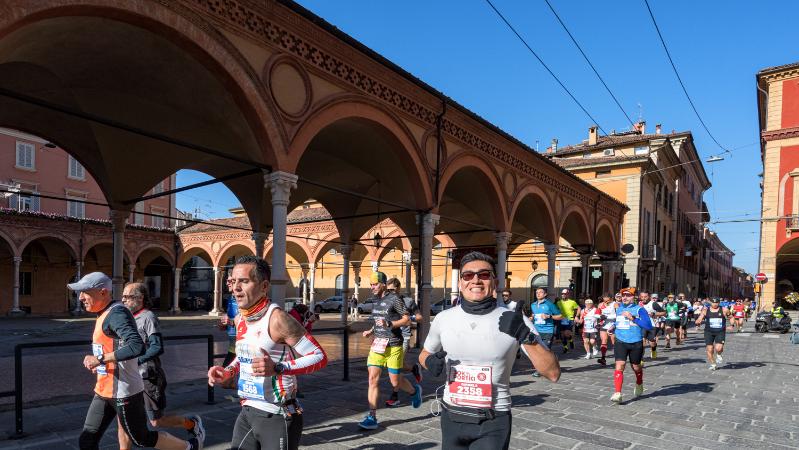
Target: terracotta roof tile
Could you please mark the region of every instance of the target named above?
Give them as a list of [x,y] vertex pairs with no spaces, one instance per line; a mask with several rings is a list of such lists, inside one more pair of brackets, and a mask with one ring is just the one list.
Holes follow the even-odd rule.
[[612,163],[637,162],[645,161],[648,159],[648,155],[638,155],[634,156],[613,156],[603,157],[581,158],[558,158],[556,157],[552,159],[553,161],[562,167],[567,168],[571,168],[590,165],[598,165]]
[[[189,234],[223,230],[232,227],[247,229],[251,229],[251,225],[247,215],[237,217],[214,219],[202,223],[190,225],[179,232],[179,234]],[[288,214],[288,224],[313,220],[319,220],[330,219],[331,217],[327,210],[323,208],[308,208],[306,209],[298,209],[293,211]]]
[[577,153],[605,148],[609,148],[621,145],[627,145],[640,142],[642,143],[647,142],[653,139],[662,139],[690,134],[689,130],[688,131],[677,132],[665,134],[664,133],[658,134],[653,133],[643,134],[639,134],[632,132],[625,134],[618,134],[598,137],[597,144],[593,145],[589,145],[585,142],[578,144],[570,145],[559,148],[554,154],[554,156]]

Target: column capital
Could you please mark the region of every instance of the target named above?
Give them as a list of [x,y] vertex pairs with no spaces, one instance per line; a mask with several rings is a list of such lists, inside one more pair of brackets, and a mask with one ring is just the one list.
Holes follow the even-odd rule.
[[308,264],[308,268],[310,272],[314,272],[316,268],[316,264],[313,262],[309,262]]
[[338,250],[339,252],[344,258],[349,259],[352,249],[352,245],[348,244],[343,244],[341,245],[340,245]]
[[258,242],[258,241],[265,242],[268,237],[268,233],[260,232],[253,232],[251,236],[251,240]]
[[177,274],[181,273],[182,269],[181,267],[176,267],[172,269],[174,270],[173,271]]
[[291,190],[296,189],[297,185],[298,176],[287,172],[275,171],[264,175],[265,187],[269,187],[271,192],[272,204],[277,204],[288,205]]
[[422,234],[426,236],[433,236],[435,226],[440,222],[440,216],[436,214],[428,213],[417,215],[416,219],[416,223],[422,225]]
[[13,257],[13,262],[16,264],[18,264],[22,262],[22,257],[20,256],[17,256]]
[[553,257],[557,255],[559,249],[559,245],[557,244],[545,244],[544,246],[545,250],[547,253],[548,257]]
[[495,232],[496,243],[498,250],[507,250],[508,245],[512,237],[512,233],[508,232]]
[[114,228],[124,227],[126,221],[130,215],[130,211],[116,210],[109,210],[109,218]]

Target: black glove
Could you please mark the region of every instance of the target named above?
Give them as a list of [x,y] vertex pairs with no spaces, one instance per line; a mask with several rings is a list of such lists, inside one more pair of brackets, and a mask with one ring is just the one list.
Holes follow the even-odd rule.
[[435,377],[439,377],[442,373],[446,365],[446,358],[447,352],[442,350],[433,354],[429,354],[425,360],[425,365],[428,371]]
[[524,322],[522,316],[510,311],[507,311],[502,313],[499,320],[499,331],[507,334],[520,343],[525,341],[531,332],[529,328]]

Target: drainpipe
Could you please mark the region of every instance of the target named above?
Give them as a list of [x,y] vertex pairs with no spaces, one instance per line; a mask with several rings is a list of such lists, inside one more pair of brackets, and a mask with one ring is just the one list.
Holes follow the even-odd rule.
[[436,157],[436,172],[435,179],[434,202],[435,207],[438,207],[439,203],[440,173],[440,168],[441,156],[443,149],[442,129],[443,123],[443,119],[447,109],[447,102],[442,98],[442,112],[437,116],[436,121],[437,144]]

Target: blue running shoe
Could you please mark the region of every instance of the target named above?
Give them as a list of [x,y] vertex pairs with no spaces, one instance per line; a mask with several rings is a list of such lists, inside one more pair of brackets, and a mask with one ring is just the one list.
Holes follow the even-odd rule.
[[359,427],[366,430],[373,430],[378,428],[378,422],[376,418],[369,414],[358,424]]
[[414,385],[415,391],[414,393],[411,397],[411,404],[413,408],[419,408],[421,405],[423,400],[422,397],[422,389],[421,385],[417,384]]

